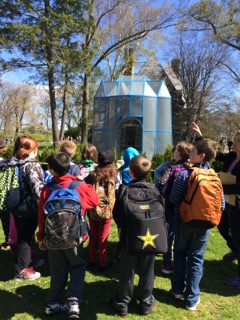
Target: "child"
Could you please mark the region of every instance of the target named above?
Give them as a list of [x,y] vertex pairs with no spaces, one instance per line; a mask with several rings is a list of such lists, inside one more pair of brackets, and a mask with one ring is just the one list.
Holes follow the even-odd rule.
[[[90,223],[91,237],[89,241],[89,267],[93,267],[97,265],[97,261],[98,259],[99,272],[103,272],[107,269],[111,267],[111,263],[107,257],[108,238],[112,222],[112,212],[115,202],[116,176],[117,173],[114,164],[114,157],[111,151],[98,152],[98,165],[95,170],[88,175],[85,179],[86,182],[92,184],[99,196],[99,207],[88,211],[89,223]],[[107,202],[107,206],[103,205]]]
[[97,166],[97,162],[98,156],[97,148],[93,145],[92,144],[88,144],[84,146],[82,154],[82,159],[79,165],[82,178],[85,179],[83,178],[87,177],[90,172],[94,171]]
[[129,173],[129,167],[130,161],[134,156],[138,156],[139,154],[139,153],[136,149],[132,147],[128,147],[124,152],[124,164],[119,168],[120,176],[121,183],[125,185],[129,183],[132,179]]
[[[140,314],[145,315],[149,314],[155,306],[155,299],[152,293],[154,282],[154,255],[132,255],[128,254],[125,247],[126,241],[126,225],[124,210],[123,211],[124,206],[125,192],[128,186],[121,185],[118,192],[113,214],[114,219],[119,229],[121,230],[120,235],[120,240],[122,244],[121,256],[120,275],[117,295],[111,302],[114,312],[121,316],[126,316],[128,312],[128,305],[132,298],[134,283],[134,274],[139,273],[138,298],[140,302]],[[129,167],[129,173],[132,179],[129,185],[136,185],[143,182],[150,170],[151,166],[151,162],[143,156],[136,156],[131,159]]]
[[[162,272],[167,275],[172,274],[174,271],[172,260],[172,248],[174,237],[174,227],[175,223],[174,210],[173,206],[169,204],[168,196],[170,191],[168,187],[168,194],[165,194],[166,201],[165,202],[165,213],[166,219],[168,223],[168,249],[167,253],[163,254],[163,263]],[[154,173],[155,179],[155,185],[157,186],[159,180],[164,174],[169,166],[174,165],[174,166],[179,165],[179,167],[183,166],[189,159],[189,154],[191,150],[192,146],[190,143],[182,141],[177,143],[173,148],[172,151],[174,161],[166,161],[156,169]]]
[[[54,250],[48,249],[51,278],[50,288],[47,300],[47,305],[45,309],[45,314],[50,315],[67,310],[67,305],[63,304],[64,294],[64,289],[68,280],[68,272],[70,275],[70,280],[68,288],[67,297],[69,305],[69,318],[79,318],[80,310],[79,305],[82,301],[82,296],[85,273],[85,267],[86,263],[83,259],[83,243],[80,246],[73,248],[62,250]],[[52,175],[55,182],[63,187],[67,187],[72,180],[76,180],[75,176],[67,174],[70,167],[70,162],[69,158],[65,153],[59,152],[55,152],[49,156],[47,161],[49,166],[49,170]],[[38,213],[38,220],[39,230],[37,234],[37,238],[39,241],[39,248],[42,250],[48,250],[44,241],[44,225],[46,217],[43,208],[44,205],[51,193],[51,191],[46,184],[41,191]],[[77,190],[81,199],[82,209],[82,213],[84,216],[86,210],[95,207],[98,203],[98,197],[91,185],[87,185],[83,180]]]
[[62,152],[66,154],[70,159],[70,169],[68,173],[75,176],[80,176],[81,174],[79,166],[74,163],[72,159],[76,152],[77,147],[75,143],[71,141],[62,141],[60,147],[60,152]]
[[[176,299],[185,299],[186,305],[186,309],[192,311],[196,310],[196,306],[200,303],[200,293],[199,284],[203,274],[202,268],[204,261],[204,254],[210,233],[210,229],[203,229],[190,223],[183,223],[180,217],[180,205],[187,195],[188,189],[188,180],[193,170],[189,169],[181,172],[176,179],[172,188],[169,199],[175,206],[176,221],[175,226],[174,259],[174,276],[172,280],[172,293]],[[210,167],[209,163],[211,163],[215,156],[216,152],[216,143],[209,140],[196,141],[190,153],[190,162],[193,166],[205,169],[209,169]],[[224,207],[224,198],[222,193],[222,210]]]

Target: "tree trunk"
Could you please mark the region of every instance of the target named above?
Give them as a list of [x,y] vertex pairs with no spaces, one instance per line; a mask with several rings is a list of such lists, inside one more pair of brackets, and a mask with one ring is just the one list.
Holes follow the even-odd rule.
[[63,99],[63,109],[61,121],[60,135],[59,136],[60,141],[62,141],[64,136],[64,132],[66,119],[68,107],[67,104],[68,103],[67,98],[67,88],[68,80],[66,75],[65,80],[64,86]]
[[[47,72],[49,88],[50,103],[51,109],[52,130],[53,144],[54,148],[59,145],[59,141],[58,122],[58,118],[56,100],[54,81],[54,73],[53,66],[52,61],[53,63],[53,57],[51,45],[47,44],[45,50],[46,48],[46,57],[48,69]],[[45,13],[46,17],[49,17],[50,6],[49,1],[50,0],[45,0]],[[48,26],[48,22],[46,22],[46,33],[48,36],[50,40],[51,38],[50,31]]]
[[88,123],[89,105],[89,86],[88,77],[85,73],[84,77],[83,88],[83,97],[82,116],[82,143],[87,143],[88,141]]

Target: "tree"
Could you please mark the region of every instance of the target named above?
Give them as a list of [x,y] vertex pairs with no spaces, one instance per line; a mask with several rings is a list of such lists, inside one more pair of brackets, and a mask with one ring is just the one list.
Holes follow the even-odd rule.
[[240,66],[238,62],[240,53],[240,9],[239,0],[223,0],[219,1],[213,0],[202,0],[195,4],[192,5],[188,11],[188,16],[190,17],[191,21],[188,26],[188,28],[193,29],[200,31],[205,30],[210,30],[212,34],[212,39],[221,45],[227,46],[234,57],[232,64],[231,62],[231,58],[227,61],[222,62],[226,69],[237,83],[240,83]]
[[2,68],[34,68],[37,72],[43,82],[47,80],[48,84],[51,110],[53,141],[54,145],[59,143],[58,122],[58,118],[55,89],[61,73],[62,66],[69,66],[69,70],[75,66],[74,60],[81,61],[81,53],[78,49],[78,39],[74,38],[75,31],[83,29],[84,15],[83,9],[85,2],[78,0],[68,0],[64,1],[56,0],[52,1],[48,0],[33,0],[29,1],[21,0],[2,0],[0,4],[0,15],[1,23],[0,30],[1,40],[0,44],[3,51],[8,53],[5,60],[1,59],[1,64]]
[[1,88],[1,117],[3,125],[3,130],[6,135],[11,133],[14,129],[16,137],[22,129],[23,125],[23,120],[30,117],[34,118],[34,110],[35,104],[34,100],[35,94],[35,90],[32,86],[25,83],[15,85],[7,83],[2,83]]
[[195,4],[189,9],[189,13],[191,17],[200,23],[201,28],[210,29],[212,30],[214,38],[220,42],[237,50],[240,51],[240,11],[239,0],[223,0],[219,1],[213,0],[202,0]]
[[212,109],[216,110],[216,106],[219,108],[222,99],[226,98],[226,84],[221,81],[220,69],[221,67],[221,62],[225,60],[227,56],[226,50],[225,50],[212,41],[208,41],[207,37],[203,38],[201,34],[190,32],[184,32],[180,31],[174,34],[175,39],[171,47],[172,56],[178,63],[178,69],[173,76],[181,82],[182,88],[182,98],[185,103],[179,120],[185,128],[183,138],[193,139],[191,129],[193,121],[197,122],[202,119],[203,116],[206,109]]

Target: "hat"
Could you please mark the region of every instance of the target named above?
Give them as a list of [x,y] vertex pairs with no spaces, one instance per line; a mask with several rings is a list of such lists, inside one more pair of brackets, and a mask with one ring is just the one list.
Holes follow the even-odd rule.
[[6,145],[5,141],[2,139],[0,139],[0,148],[4,148]]
[[108,151],[100,152],[98,154],[98,162],[99,166],[106,166],[108,164],[112,164],[114,161],[114,157],[111,151],[107,150]]

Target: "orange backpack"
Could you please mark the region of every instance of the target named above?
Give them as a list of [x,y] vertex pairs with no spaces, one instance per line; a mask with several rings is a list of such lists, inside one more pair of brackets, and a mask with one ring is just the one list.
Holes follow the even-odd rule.
[[222,205],[222,185],[220,179],[216,173],[213,169],[209,169],[195,168],[190,169],[193,170],[189,177],[188,184],[188,191],[186,197],[182,202],[180,206],[180,215],[183,221],[200,228],[207,229],[211,228],[219,224],[221,217],[222,213],[221,209]]

